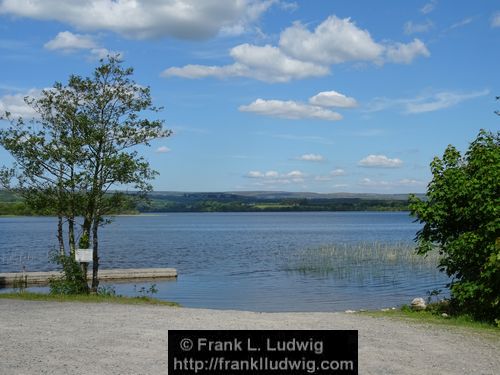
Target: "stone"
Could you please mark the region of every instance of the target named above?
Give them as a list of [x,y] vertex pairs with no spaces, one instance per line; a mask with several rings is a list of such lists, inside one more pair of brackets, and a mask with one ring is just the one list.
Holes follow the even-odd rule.
[[442,313],[441,315],[443,318],[447,318],[450,316],[446,313]]
[[351,310],[346,310],[345,313],[351,314],[356,312],[357,311]]
[[411,309],[415,311],[425,310],[426,308],[426,304],[424,299],[422,298],[414,298],[411,302]]

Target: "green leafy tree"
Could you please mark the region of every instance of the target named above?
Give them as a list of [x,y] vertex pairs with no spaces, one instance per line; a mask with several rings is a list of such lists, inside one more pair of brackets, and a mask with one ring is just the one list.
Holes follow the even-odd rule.
[[8,113],[3,117],[11,121],[11,127],[0,131],[0,144],[11,153],[16,162],[14,168],[4,168],[0,176],[3,185],[14,190],[24,197],[28,204],[55,208],[58,216],[58,234],[61,254],[64,254],[62,227],[63,218],[68,221],[69,255],[73,255],[76,245],[75,230],[76,216],[83,216],[79,246],[93,249],[92,291],[96,292],[99,284],[98,274],[99,264],[99,227],[106,222],[105,215],[115,212],[116,208],[127,203],[128,197],[112,188],[132,186],[141,196],[152,189],[150,182],[157,174],[137,151],[136,146],[149,144],[151,140],[169,136],[171,131],[163,129],[163,120],[152,120],[148,117],[162,109],[153,106],[149,87],[140,86],[132,80],[133,68],[124,68],[118,57],[110,56],[97,67],[91,77],[70,76],[67,84],[56,83],[51,89],[44,90],[39,98],[27,98],[26,102],[37,114],[33,121],[26,122],[22,119],[12,119]]
[[450,286],[453,306],[460,312],[470,314],[479,319],[493,321],[500,318],[500,134],[481,130],[477,137],[471,144],[467,152],[463,155],[453,146],[448,146],[442,158],[435,157],[431,164],[433,178],[428,187],[426,200],[417,199],[414,195],[410,199],[410,213],[416,217],[424,226],[417,234],[418,252],[423,255],[436,248],[441,256],[440,269],[453,278]]

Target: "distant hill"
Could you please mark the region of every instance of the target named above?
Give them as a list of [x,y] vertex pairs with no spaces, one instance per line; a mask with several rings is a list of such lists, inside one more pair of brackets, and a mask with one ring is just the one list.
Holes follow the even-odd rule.
[[[135,201],[133,192],[128,192],[130,199],[127,212],[275,212],[298,211],[399,211],[408,210],[408,194],[331,193],[326,194],[307,192],[265,191],[215,192],[192,192],[156,191],[150,193],[148,201]],[[33,211],[25,205],[21,198],[4,190],[0,190],[0,215],[36,215],[41,213]],[[53,211],[49,208],[44,211],[48,214]],[[424,198],[424,194],[419,194],[419,198]]]

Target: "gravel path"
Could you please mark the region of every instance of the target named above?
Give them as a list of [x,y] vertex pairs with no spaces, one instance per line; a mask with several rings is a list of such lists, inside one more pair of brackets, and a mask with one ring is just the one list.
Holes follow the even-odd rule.
[[500,335],[486,332],[478,333],[466,329],[428,325],[397,320],[341,313],[261,313],[163,307],[159,306],[21,301],[0,299],[0,374],[149,374],[167,374],[167,329],[359,329],[359,362],[360,374],[488,374],[495,375],[500,374]]

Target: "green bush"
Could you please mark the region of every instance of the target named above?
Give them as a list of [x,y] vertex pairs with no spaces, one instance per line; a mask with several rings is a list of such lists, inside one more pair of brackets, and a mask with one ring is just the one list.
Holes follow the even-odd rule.
[[53,256],[53,260],[62,267],[62,277],[49,280],[50,293],[53,294],[74,295],[83,294],[88,294],[89,290],[86,277],[79,263],[75,261],[73,257],[71,256],[57,254]]
[[428,187],[426,200],[421,200],[412,195],[410,199],[410,212],[425,226],[417,233],[418,249],[419,254],[425,254],[437,247],[441,256],[439,268],[453,278],[450,286],[453,309],[459,313],[470,314],[477,319],[493,322],[500,317],[500,155],[500,132],[494,133],[481,130],[478,136],[471,144],[468,151],[463,156],[450,144],[441,159],[435,157],[431,164],[433,178]]

